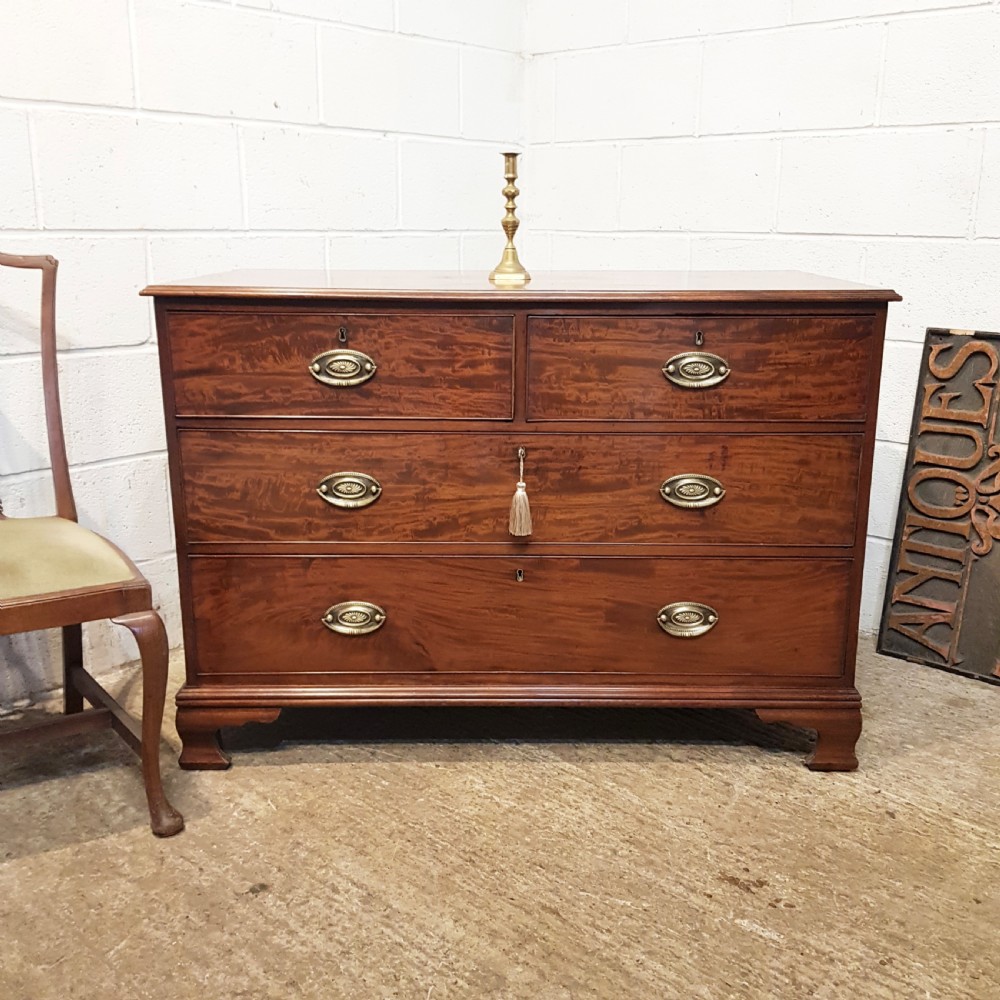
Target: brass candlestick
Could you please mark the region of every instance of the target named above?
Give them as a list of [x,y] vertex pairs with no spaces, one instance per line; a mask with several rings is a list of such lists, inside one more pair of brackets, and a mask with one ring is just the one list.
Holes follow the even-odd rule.
[[501,224],[508,241],[502,253],[501,261],[489,275],[489,280],[496,285],[511,286],[524,286],[531,280],[529,274],[520,262],[513,240],[520,223],[515,214],[516,199],[520,192],[514,182],[517,178],[517,159],[519,154],[515,152],[504,152],[505,178],[507,182],[501,193],[506,197],[506,211]]

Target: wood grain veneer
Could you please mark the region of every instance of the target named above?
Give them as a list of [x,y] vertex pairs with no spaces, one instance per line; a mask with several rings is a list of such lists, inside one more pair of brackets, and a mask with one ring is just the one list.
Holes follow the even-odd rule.
[[[254,313],[209,311],[172,314],[169,332],[174,373],[174,398],[179,414],[285,415],[395,417],[510,419],[512,411],[513,319],[512,315],[468,315],[437,313],[409,313],[405,315],[361,314],[345,312],[291,313],[278,311]],[[372,380],[346,390],[332,389],[309,375],[309,366],[314,357],[342,346],[368,355],[379,367]]]
[[[672,317],[530,317],[528,321],[528,376],[527,413],[530,420],[574,419],[671,420],[863,420],[867,396],[866,378],[872,351],[870,318],[854,316],[729,316],[722,318],[693,315]],[[672,357],[694,349],[700,332],[705,349],[727,361],[731,372],[717,391],[687,389],[667,383],[660,368]]]
[[[341,542],[509,542],[507,506],[511,495],[511,457],[524,439],[524,433],[421,433],[341,432],[333,440],[328,433],[184,430],[179,436],[190,542]],[[855,512],[840,496],[856,488],[862,441],[859,435],[661,434],[532,434],[527,462],[533,523],[532,546],[548,543],[674,543],[851,546],[854,535]],[[338,470],[370,473],[384,485],[379,499],[370,507],[345,511],[329,505],[316,491],[321,479]],[[727,493],[718,505],[703,509],[679,509],[664,501],[658,489],[667,478],[695,471],[718,478]]]
[[[770,560],[525,557],[356,557],[280,558],[201,557],[192,560],[192,586],[197,610],[195,628],[200,673],[207,678],[226,673],[314,673],[326,675],[420,672],[431,687],[438,676],[457,672],[604,674],[671,677],[682,675],[707,682],[741,675],[834,677],[841,673],[850,564],[840,560]],[[720,611],[720,624],[698,640],[666,636],[655,620],[660,607],[693,596]],[[362,637],[332,633],[321,621],[324,611],[349,593],[386,609],[388,619],[380,630]]]

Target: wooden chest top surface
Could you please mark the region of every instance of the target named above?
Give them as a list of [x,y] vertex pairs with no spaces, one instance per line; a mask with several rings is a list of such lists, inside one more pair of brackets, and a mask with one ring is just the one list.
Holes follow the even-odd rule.
[[611,270],[535,272],[526,288],[499,288],[491,285],[485,271],[359,271],[288,270],[239,270],[148,286],[142,295],[196,298],[206,297],[326,299],[368,297],[453,301],[475,299],[507,304],[537,301],[618,301],[637,298],[649,301],[898,301],[900,297],[893,291],[796,271],[615,271]]

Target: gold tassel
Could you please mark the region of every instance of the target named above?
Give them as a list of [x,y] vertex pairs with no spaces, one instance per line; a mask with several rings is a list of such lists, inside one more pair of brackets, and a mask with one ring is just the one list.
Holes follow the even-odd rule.
[[530,536],[532,532],[532,522],[529,502],[524,481],[524,461],[526,452],[523,447],[518,449],[518,455],[520,462],[520,479],[517,483],[515,492],[512,498],[509,519],[509,532],[512,536],[519,537]]

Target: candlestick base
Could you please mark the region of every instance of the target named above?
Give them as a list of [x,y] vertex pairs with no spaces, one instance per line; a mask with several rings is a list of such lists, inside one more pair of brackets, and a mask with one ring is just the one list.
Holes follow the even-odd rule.
[[489,280],[496,285],[513,286],[523,286],[530,282],[531,277],[519,260],[515,247],[509,246],[503,250],[501,261],[489,276]]

